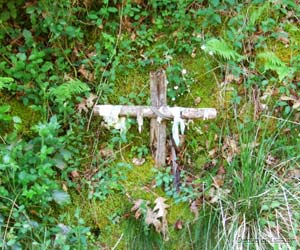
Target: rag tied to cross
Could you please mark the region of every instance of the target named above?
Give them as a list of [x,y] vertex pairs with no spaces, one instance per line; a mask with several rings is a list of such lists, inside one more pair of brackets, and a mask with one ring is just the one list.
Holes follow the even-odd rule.
[[158,70],[158,71],[150,73],[151,106],[140,106],[118,105],[95,105],[94,109],[94,113],[103,117],[105,121],[109,126],[113,126],[117,129],[123,130],[127,127],[125,121],[126,117],[136,117],[138,125],[139,132],[141,132],[144,118],[150,118],[150,148],[156,164],[159,167],[165,165],[166,161],[166,124],[167,120],[173,120],[172,131],[172,136],[175,143],[178,147],[179,141],[179,133],[184,134],[185,124],[185,120],[196,119],[202,118],[203,120],[216,118],[217,112],[215,108],[197,108],[171,107],[167,106],[167,84],[166,75],[164,70]]

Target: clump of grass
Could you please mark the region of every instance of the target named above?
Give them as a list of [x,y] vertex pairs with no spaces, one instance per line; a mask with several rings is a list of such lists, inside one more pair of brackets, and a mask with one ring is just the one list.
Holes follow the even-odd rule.
[[[239,126],[238,132],[239,136],[239,152],[226,167],[227,172],[225,184],[217,191],[223,194],[219,196],[218,201],[210,211],[210,216],[207,215],[207,210],[202,209],[200,218],[197,225],[194,229],[195,235],[194,241],[195,249],[297,249],[300,245],[299,237],[300,233],[298,221],[300,214],[300,194],[299,183],[287,183],[283,175],[283,166],[287,167],[287,163],[295,161],[289,161],[285,159],[280,159],[280,155],[274,155],[276,151],[277,146],[282,148],[282,145],[277,145],[276,140],[280,133],[280,128],[270,136],[270,131],[262,128],[260,121],[253,125],[249,122],[247,125]],[[276,157],[277,162],[270,164],[270,156]],[[226,189],[225,196],[221,189]]]
[[142,220],[137,220],[133,218],[129,218],[126,228],[125,233],[126,249],[135,250],[161,250],[165,249],[164,246],[164,242],[162,236],[154,230],[153,230],[146,225]]

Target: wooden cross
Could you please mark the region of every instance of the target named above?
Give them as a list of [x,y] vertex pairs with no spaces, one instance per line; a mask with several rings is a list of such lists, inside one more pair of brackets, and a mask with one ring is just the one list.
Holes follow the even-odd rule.
[[[166,165],[166,120],[170,120],[174,119],[174,111],[180,109],[180,119],[195,119],[200,118],[207,119],[211,119],[215,118],[217,114],[216,109],[212,108],[193,108],[171,107],[167,107],[167,84],[165,72],[162,70],[150,73],[151,106],[138,106],[118,105],[119,111],[119,116],[123,117],[125,116],[141,118],[145,117],[151,119],[150,128],[150,147],[157,167]],[[117,106],[115,105],[95,105],[94,109],[94,113],[101,116],[107,115],[107,110]]]

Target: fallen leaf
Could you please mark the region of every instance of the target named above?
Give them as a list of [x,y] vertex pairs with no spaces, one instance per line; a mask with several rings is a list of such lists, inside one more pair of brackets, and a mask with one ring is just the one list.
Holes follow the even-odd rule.
[[232,74],[228,73],[227,73],[224,78],[224,80],[221,84],[222,87],[227,85],[233,82],[239,83],[241,80],[241,78]]
[[283,36],[280,36],[276,39],[278,40],[285,44],[289,44],[290,42],[288,38]]
[[95,99],[97,99],[97,96],[91,93],[88,98],[84,98],[81,103],[77,104],[77,109],[79,112],[80,114],[83,110],[86,114],[88,112],[88,108],[91,108],[95,103]]
[[285,101],[293,101],[298,100],[296,98],[291,96],[292,97],[286,96],[282,96],[281,95],[280,100]]
[[194,103],[196,105],[200,104],[201,100],[201,97],[197,96],[199,97],[195,98]]
[[80,73],[81,73],[84,78],[89,81],[93,81],[94,79],[94,74],[93,74],[89,71],[86,69],[85,70],[85,65],[81,65],[78,71]]
[[195,215],[194,221],[198,220],[199,216],[199,209],[196,201],[195,200],[191,203],[190,207],[190,211]]
[[272,167],[276,165],[278,163],[278,159],[269,154],[266,159],[265,161],[267,165],[272,166]]
[[131,211],[134,211],[140,208],[140,207],[144,201],[143,199],[139,199],[135,201],[134,204],[134,205],[131,209]]
[[157,213],[155,213],[152,209],[148,208],[147,211],[145,221],[147,225],[149,225],[153,224],[157,232],[161,232],[162,227],[162,223],[161,222],[158,218]]
[[220,199],[219,194],[213,186],[212,189],[211,187],[208,193],[208,195],[211,199],[210,200],[211,203],[216,203],[219,199],[219,197]]
[[86,104],[86,100],[84,99],[82,102],[77,105],[77,109],[80,114],[81,114],[81,113],[83,110],[86,114],[88,111],[88,109]]
[[224,138],[222,149],[222,153],[223,159],[224,157],[229,164],[232,160],[233,160],[234,156],[239,154],[240,152],[240,150],[236,139],[234,135],[233,137],[228,136]]
[[66,192],[68,192],[68,188],[66,184],[64,182],[62,185],[62,190]]
[[114,154],[113,150],[107,147],[103,146],[102,147],[99,151],[100,155],[103,159],[105,159],[109,157],[112,157]]
[[217,176],[213,177],[213,183],[215,186],[215,187],[219,188],[223,186],[224,184],[224,176],[222,175],[215,175]]
[[174,226],[175,229],[177,230],[181,230],[183,227],[183,222],[181,220],[177,220]]
[[167,212],[166,208],[170,207],[166,204],[165,203],[166,199],[162,197],[158,197],[155,201],[155,205],[156,204],[153,210],[153,211],[157,211],[157,217],[162,217],[166,216]]
[[131,36],[130,37],[132,41],[135,41],[136,39],[136,33],[133,32]]
[[95,99],[98,97],[92,93],[91,93],[87,99],[86,100],[86,106],[89,108],[93,107],[94,103],[95,105]]
[[289,101],[293,104],[292,108],[294,109],[298,109],[300,106],[300,99],[295,96],[282,96],[281,95],[280,100],[285,101]]
[[289,171],[286,176],[289,180],[294,179],[300,180],[300,169],[293,169]]
[[155,201],[155,206],[152,210],[149,206],[149,202],[141,199],[135,200],[134,205],[131,209],[131,211],[136,211],[135,214],[135,218],[138,219],[142,213],[142,209],[146,209],[146,214],[144,210],[145,218],[145,222],[147,225],[151,225],[151,224],[155,227],[156,231],[163,234],[163,238],[165,241],[168,240],[168,225],[166,217],[167,213],[167,210],[166,210],[169,206],[165,203],[166,199],[162,197],[158,197]]
[[300,106],[300,100],[299,100],[295,102],[292,107],[294,109],[298,109]]
[[77,170],[72,170],[74,171],[71,171],[70,175],[72,179],[75,179],[80,177],[80,176]]
[[222,175],[226,174],[226,171],[223,165],[221,166],[220,167],[217,173],[218,175]]
[[283,43],[287,45],[291,42],[290,41],[288,37],[289,37],[289,34],[282,29],[283,28],[279,28],[276,30],[278,34],[277,40],[282,42]]
[[[141,209],[142,203],[143,205],[146,201],[142,199],[139,199],[134,202],[134,206],[131,209],[132,213],[133,211],[137,211],[135,213],[135,218],[138,219],[142,213]],[[147,206],[147,203],[146,204]]]
[[167,214],[167,210],[166,210],[169,206],[165,203],[166,199],[162,197],[158,197],[155,201],[155,207],[153,208],[153,212],[156,212],[156,218],[161,218],[161,228],[159,232],[160,232],[163,234],[163,238],[166,242],[168,239],[168,225],[166,216]]
[[208,154],[210,158],[213,158],[216,154],[217,150],[215,149],[211,149],[213,150],[208,151]]

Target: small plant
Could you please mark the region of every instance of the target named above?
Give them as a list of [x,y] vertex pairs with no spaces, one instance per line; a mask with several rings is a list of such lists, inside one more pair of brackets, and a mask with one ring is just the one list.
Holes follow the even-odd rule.
[[[35,225],[40,228],[39,223],[35,222],[37,220],[42,222],[48,218],[42,216],[49,208],[52,202],[62,205],[69,203],[70,199],[69,195],[59,187],[56,177],[60,171],[64,171],[69,153],[63,146],[64,137],[59,137],[58,134],[59,125],[55,117],[52,117],[49,123],[40,123],[32,128],[38,134],[35,138],[28,142],[16,139],[18,135],[16,131],[6,137],[6,144],[0,144],[1,151],[0,156],[2,160],[0,164],[0,172],[2,177],[0,185],[1,207],[1,215],[4,222],[4,232],[2,232],[2,246],[4,250],[6,246],[13,247],[27,245],[26,238],[30,236],[35,229]],[[29,213],[36,215],[31,220]]]
[[215,54],[221,57],[226,60],[240,61],[242,58],[243,57],[239,54],[228,45],[224,40],[220,40],[215,38],[211,38],[213,39],[208,40],[201,48],[209,54],[211,55]]
[[131,152],[133,156],[139,158],[137,159],[142,159],[142,158],[147,156],[149,153],[149,148],[147,146],[143,145],[141,146],[134,146],[131,148]]
[[273,52],[262,52],[257,55],[257,58],[264,60],[264,69],[265,71],[270,70],[275,71],[277,74],[280,81],[281,81],[285,78],[291,74],[291,68],[287,67]]
[[[109,195],[119,192],[123,192],[124,188],[122,184],[126,177],[126,172],[132,167],[128,164],[122,163],[115,163],[111,160],[107,161],[109,162],[105,162],[101,166],[100,170],[96,170],[94,174],[87,180],[83,181],[87,186],[89,191],[88,198],[93,199],[105,200]],[[116,165],[114,166],[107,166],[108,163]]]
[[155,181],[156,187],[162,187],[164,190],[167,196],[172,197],[176,203],[181,202],[189,202],[199,197],[200,193],[197,189],[193,188],[193,184],[194,184],[198,181],[195,178],[194,183],[188,183],[187,178],[187,173],[183,170],[181,171],[180,176],[180,180],[179,187],[174,186],[174,176],[171,172],[171,167],[168,167],[163,170],[153,170],[156,172]]
[[190,93],[190,89],[194,81],[192,74],[190,73],[180,65],[178,64],[174,64],[176,65],[171,65],[167,68],[166,72],[168,80],[168,87],[167,94],[170,99],[174,102],[175,102],[177,98],[179,98],[184,95]]

